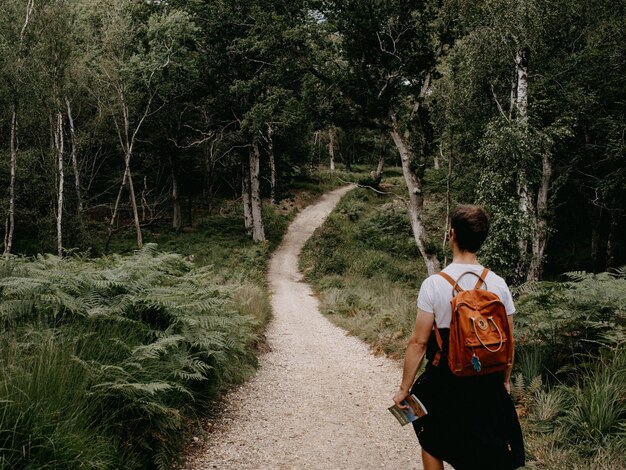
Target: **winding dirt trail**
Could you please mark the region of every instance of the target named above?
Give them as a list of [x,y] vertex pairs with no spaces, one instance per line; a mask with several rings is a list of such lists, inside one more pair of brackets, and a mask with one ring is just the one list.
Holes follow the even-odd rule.
[[346,186],[326,194],[317,202],[303,210],[292,223],[282,243],[272,257],[268,276],[272,293],[273,318],[266,333],[271,351],[261,356],[259,370],[254,378],[227,396],[224,410],[214,422],[206,447],[197,447],[186,463],[186,469],[414,469],[421,468],[418,445],[411,426],[401,427],[386,409],[401,377],[401,368],[399,364],[386,358],[373,356],[366,345],[331,323],[319,313],[318,301],[298,271],[298,257],[305,242],[330,213],[342,196],[354,187]]

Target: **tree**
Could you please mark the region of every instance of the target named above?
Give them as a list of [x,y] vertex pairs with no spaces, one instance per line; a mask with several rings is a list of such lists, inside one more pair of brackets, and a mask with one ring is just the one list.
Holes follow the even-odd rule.
[[415,241],[430,274],[439,271],[439,262],[432,243],[428,240],[423,221],[423,209],[424,203],[421,173],[424,167],[424,148],[414,149],[415,137],[411,131],[420,131],[418,119],[422,102],[430,86],[437,53],[441,48],[441,42],[432,29],[432,23],[436,16],[436,3],[418,1],[400,2],[372,2],[362,1],[340,2],[323,2],[324,14],[341,41],[341,59],[347,63],[350,73],[345,80],[344,89],[364,114],[380,128],[388,130],[401,158],[403,172],[408,194],[406,204]]
[[13,24],[9,24],[3,29],[6,33],[6,39],[2,44],[2,54],[4,58],[4,77],[8,84],[11,105],[10,132],[9,140],[10,144],[10,167],[9,202],[5,226],[4,247],[4,256],[7,257],[11,254],[15,227],[15,186],[17,167],[17,159],[19,148],[19,125],[20,99],[22,98],[26,56],[30,38],[29,29],[35,10],[35,0],[28,0],[25,6],[20,2],[14,2],[6,6],[11,10],[7,17],[14,15],[18,21]]

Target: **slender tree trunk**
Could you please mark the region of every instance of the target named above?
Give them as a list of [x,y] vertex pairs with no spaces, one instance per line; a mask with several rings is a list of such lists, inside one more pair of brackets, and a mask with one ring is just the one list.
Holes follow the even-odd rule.
[[517,92],[518,80],[517,65],[516,65],[511,83],[510,99],[509,108],[509,119],[513,119],[513,114],[516,106],[517,100]]
[[[450,154],[448,158],[448,168],[446,182],[446,221],[443,238],[442,247],[442,251],[444,251],[448,240],[448,235],[450,220],[451,191],[452,171],[452,165],[453,161],[452,154],[452,148]],[[447,264],[447,253],[444,259],[444,265]],[[440,148],[441,154],[443,158],[443,153]],[[453,143],[453,135],[451,140]]]
[[528,52],[524,49],[520,49],[517,53],[515,61],[517,81],[516,98],[516,105],[517,119],[526,123],[527,119],[528,97]]
[[277,203],[276,196],[276,170],[275,159],[272,135],[273,137],[273,129],[269,123],[267,125],[268,129],[267,138],[268,151],[270,167],[270,183],[271,193],[270,197],[272,205]]
[[62,258],[63,250],[62,238],[63,233],[62,229],[63,211],[64,185],[64,156],[63,158],[64,148],[63,121],[63,115],[59,110],[57,113],[56,125],[54,133],[54,142],[56,153],[58,169],[58,187],[56,227],[57,231],[57,248],[58,256]]
[[250,163],[250,184],[251,208],[253,228],[253,240],[256,242],[265,241],[265,234],[262,216],[262,203],[260,193],[260,152],[258,143],[255,139],[249,153]]
[[249,161],[242,164],[242,194],[245,230],[247,235],[252,236],[253,231],[252,212],[250,190],[250,165]]
[[15,187],[17,160],[17,156],[19,145],[17,137],[18,127],[17,108],[17,104],[15,101],[12,107],[10,130],[10,171],[9,194],[9,205],[5,227],[4,254],[5,258],[8,258],[12,250],[12,246],[15,222],[14,218],[15,204]]
[[592,264],[592,268],[593,272],[598,272],[600,268],[599,265],[599,261],[600,229],[602,218],[602,207],[593,203],[592,208],[592,226],[590,254]]
[[314,170],[315,164],[319,168],[322,164],[322,136],[321,138],[322,130],[318,130],[314,132],[314,147],[317,151],[317,160],[314,165],[313,159],[312,157],[311,164],[311,169]]
[[354,142],[355,138],[354,136],[354,132],[347,132],[345,138],[346,136],[345,163],[346,169],[348,172],[352,172],[352,163],[354,159]]
[[[135,192],[130,165],[134,144],[134,140],[137,133],[143,122],[143,117],[130,138],[130,127],[129,112],[124,93],[120,91],[120,100],[122,107],[124,123],[124,133],[123,140],[120,136],[121,143],[124,150],[124,155],[126,182],[128,186],[130,200],[133,217],[133,222],[136,230],[137,246],[140,250],[143,246],[143,243]],[[144,115],[144,119],[149,108],[149,104]]]
[[122,182],[119,188],[110,222],[109,224],[107,237],[105,245],[105,251],[108,251],[111,239],[114,231],[114,227],[118,212],[124,187],[125,187],[128,175],[128,168],[126,167],[123,175]]
[[181,206],[180,199],[179,185],[178,172],[178,163],[177,159],[178,157],[174,155],[170,155],[170,160],[172,179],[172,226],[177,232],[181,230],[182,226]]
[[328,131],[329,138],[329,142],[328,146],[330,161],[330,171],[335,171],[335,132],[334,127],[331,126]]
[[385,157],[384,153],[380,156],[376,170],[372,171],[370,174],[370,176],[373,182],[377,185],[379,185],[382,179],[382,174],[384,169],[385,161]]
[[150,220],[153,216],[152,211],[147,201],[148,188],[147,187],[147,178],[145,175],[143,181],[143,186],[140,199],[141,203],[142,215],[141,219],[144,223],[146,220],[146,213],[150,211]]
[[401,159],[403,172],[409,195],[409,199],[407,203],[407,208],[415,241],[418,248],[427,268],[429,275],[434,274],[440,270],[440,264],[435,254],[427,253],[426,248],[426,232],[421,220],[424,200],[419,182],[410,165],[412,156],[412,152],[408,143],[404,141],[402,136],[399,131],[395,114],[391,114],[391,136],[399,152]]
[[[409,196],[407,204],[407,208],[415,241],[419,251],[425,263],[429,275],[437,273],[440,269],[440,264],[436,254],[428,253],[426,247],[427,235],[421,220],[424,200],[422,195],[420,182],[411,167],[411,162],[413,157],[413,153],[410,147],[410,132],[408,126],[401,135],[396,116],[396,114],[393,110],[390,116],[391,120],[391,136],[400,155],[405,182]],[[421,101],[430,87],[432,76],[430,71],[425,77],[418,98],[415,102],[411,110],[410,119],[418,113],[421,105]],[[438,55],[443,49],[443,44],[440,44]]]
[[549,218],[548,209],[548,200],[551,176],[552,176],[552,164],[548,153],[544,153],[542,160],[542,175],[537,197],[536,214],[533,226],[532,249],[532,256],[527,277],[527,281],[538,281],[542,275],[545,250],[549,238],[548,225]]
[[83,203],[80,179],[80,174],[77,159],[77,143],[73,118],[71,108],[71,104],[67,96],[65,99],[66,104],[68,121],[70,128],[71,150],[71,159],[74,176],[75,189],[77,200],[77,204],[79,221],[82,226],[83,209],[84,211]]
[[[13,100],[11,113],[10,136],[10,171],[9,194],[9,206],[5,226],[4,249],[4,255],[7,259],[11,253],[13,240],[15,221],[14,215],[15,211],[15,186],[17,163],[17,155],[19,146],[18,135],[18,91],[13,88]],[[26,7],[26,11],[24,21],[20,33],[18,48],[17,47],[18,57],[15,65],[17,77],[21,74],[21,70],[23,59],[23,53],[24,37],[34,10],[35,5],[34,0],[28,0]]]
[[[527,51],[520,49],[516,55],[515,64],[515,68],[517,80],[516,95],[516,119],[519,126],[526,127],[528,120],[527,114],[528,102],[528,68]],[[527,225],[530,219],[531,208],[527,174],[523,165],[519,165],[518,176],[517,189],[519,204],[519,209],[522,216],[523,225]],[[527,256],[528,246],[528,239],[524,230],[518,238],[518,246],[522,265],[524,265]]]
[[132,211],[133,215],[133,221],[136,229],[137,245],[140,250],[143,246],[142,234],[141,230],[136,199],[132,177],[130,169],[130,153],[128,153],[126,157],[127,167],[127,173],[128,177],[127,180]]
[[137,245],[140,250],[143,246],[143,242],[136,198],[130,165],[133,150],[136,137],[146,117],[148,116],[152,101],[152,94],[142,116],[131,134],[130,129],[130,115],[124,89],[120,86],[117,91],[120,102],[120,106],[122,111],[123,127],[121,127],[118,121],[114,118],[115,125],[118,135],[120,145],[124,152],[124,157],[125,171],[122,184],[119,191],[109,230],[109,234],[106,245],[107,250],[112,233],[112,228],[114,224],[118,209],[121,195],[124,184],[128,184],[129,195],[133,217],[133,222],[135,227],[137,240]]
[[606,269],[615,268],[615,249],[617,241],[617,231],[622,211],[620,210],[614,209],[609,211],[610,215],[610,222],[609,229],[606,252]]
[[213,154],[216,143],[217,142],[213,141],[209,144],[205,144],[204,149],[204,165],[206,176],[205,180],[206,192],[204,196],[210,214],[211,211],[215,188],[214,189],[215,181],[215,162]]

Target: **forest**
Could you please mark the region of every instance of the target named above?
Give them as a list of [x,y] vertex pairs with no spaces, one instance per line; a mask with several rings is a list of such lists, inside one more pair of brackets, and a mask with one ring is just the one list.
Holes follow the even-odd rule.
[[[536,367],[524,373],[523,391],[545,369],[552,375],[534,388],[546,394],[557,371],[568,369],[569,386],[590,379],[582,357],[623,368],[625,320],[623,306],[611,296],[624,290],[626,253],[626,0],[213,0],[0,0],[0,216],[3,228],[3,263],[0,268],[0,365],[0,468],[76,468],[80,453],[88,447],[93,468],[167,468],[177,458],[190,422],[207,411],[206,403],[252,374],[263,328],[270,316],[265,273],[267,260],[298,209],[293,202],[343,184],[358,183],[363,198],[393,200],[398,214],[360,226],[361,202],[346,203],[343,222],[362,228],[358,240],[371,248],[380,242],[406,261],[399,264],[384,257],[363,276],[398,274],[390,280],[404,282],[414,268],[422,277],[439,271],[450,258],[445,238],[450,210],[458,203],[481,203],[491,216],[491,233],[480,254],[482,262],[501,274],[527,304],[528,352]],[[318,245],[321,266],[306,252],[312,282],[348,271],[349,254],[332,251],[356,242],[326,229],[329,245]],[[574,314],[562,337],[551,336],[544,324],[564,294]],[[622,450],[625,412],[623,399],[612,423],[598,432],[617,436]],[[59,414],[85,431],[80,436],[59,431],[52,422]],[[589,281],[584,308],[567,296]],[[56,396],[48,400],[40,382],[58,383]],[[569,344],[544,369],[540,362],[565,343]],[[90,423],[107,408],[117,409],[95,428]],[[49,403],[74,404],[60,412]],[[590,304],[606,301],[589,315]],[[331,284],[316,285],[322,295]]]

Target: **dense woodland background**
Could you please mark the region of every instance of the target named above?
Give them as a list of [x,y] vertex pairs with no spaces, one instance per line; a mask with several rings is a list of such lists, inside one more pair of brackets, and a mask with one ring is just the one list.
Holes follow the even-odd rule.
[[492,216],[492,230],[480,260],[506,277],[518,299],[519,350],[514,393],[527,436],[529,460],[537,469],[623,468],[626,451],[626,330],[623,297],[626,290],[626,221],[626,0],[327,0],[0,0],[0,188],[4,259],[0,266],[0,468],[168,468],[178,459],[187,432],[229,386],[250,377],[270,310],[264,275],[268,258],[295,213],[318,193],[349,182],[360,183],[304,250],[303,269],[321,296],[323,309],[332,319],[388,355],[400,354],[414,319],[414,300],[420,281],[450,260],[445,238],[449,211],[458,203],[482,203]]
[[171,224],[176,231],[194,224],[199,214],[217,210],[220,199],[243,197],[247,227],[256,240],[264,239],[259,198],[275,201],[289,195],[289,184],[319,165],[330,166],[332,157],[349,169],[353,163],[403,165],[407,189],[404,193],[418,247],[432,272],[443,259],[440,240],[423,231],[424,204],[435,191],[446,196],[441,221],[448,206],[462,201],[483,203],[493,216],[493,234],[483,256],[512,281],[540,278],[545,268],[551,274],[573,269],[599,271],[624,264],[625,140],[625,38],[624,1],[590,0],[579,2],[524,0],[461,1],[162,1],[1,0],[0,118],[1,178],[6,188],[0,205],[5,222],[4,253],[59,252],[75,248],[102,253],[119,232],[133,225],[139,247],[143,232]]

